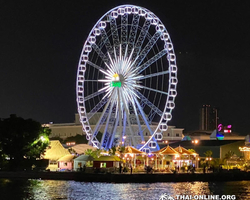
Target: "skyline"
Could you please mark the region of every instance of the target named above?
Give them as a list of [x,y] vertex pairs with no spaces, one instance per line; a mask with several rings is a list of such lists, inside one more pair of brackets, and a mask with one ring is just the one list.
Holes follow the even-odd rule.
[[197,130],[199,126],[199,110],[203,104],[209,104],[219,108],[219,116],[223,124],[232,124],[232,130],[244,135],[248,134],[248,115],[247,105],[250,99],[247,94],[247,86],[250,82],[248,77],[249,69],[249,40],[250,26],[248,22],[249,17],[248,9],[250,4],[246,1],[241,1],[241,5],[235,1],[207,1],[199,2],[169,1],[167,6],[161,6],[163,1],[154,1],[154,5],[151,1],[112,1],[70,2],[65,0],[52,2],[48,1],[2,2],[0,10],[0,45],[0,64],[1,68],[0,77],[1,90],[0,97],[0,117],[5,118],[14,113],[23,118],[31,118],[42,123],[47,123],[51,121],[58,123],[73,122],[76,111],[76,96],[75,91],[77,67],[83,44],[94,24],[109,10],[119,5],[128,3],[144,7],[152,11],[161,19],[168,31],[172,40],[177,57],[178,77],[177,95],[173,112],[173,120],[168,124],[187,130]]

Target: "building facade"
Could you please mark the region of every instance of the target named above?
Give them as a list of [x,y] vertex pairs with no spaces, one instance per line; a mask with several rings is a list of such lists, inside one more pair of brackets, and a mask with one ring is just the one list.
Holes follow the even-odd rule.
[[[55,124],[51,123],[45,125],[51,129],[51,133],[50,138],[57,137],[61,137],[59,138],[65,139],[69,137],[76,136],[77,134],[81,135],[85,135],[85,134],[82,129],[82,125],[79,120],[79,115],[75,113],[75,122],[73,123],[67,123]],[[167,141],[179,141],[184,137],[183,132],[184,128],[177,128],[174,126],[168,126],[167,130],[163,132],[163,139],[159,142],[162,143],[167,143]],[[145,125],[142,125],[143,133],[145,140],[148,140],[151,135],[150,134],[147,130]],[[93,117],[89,122],[92,129],[94,128],[98,118]],[[132,128],[134,132],[138,131],[138,125],[134,124],[133,123]],[[153,124],[153,122],[150,129],[155,130],[158,124]],[[136,140],[140,141],[140,135],[137,135],[139,136],[135,136]],[[104,125],[102,126],[100,130],[102,133],[104,130]],[[129,129],[127,128],[126,132],[129,136]]]

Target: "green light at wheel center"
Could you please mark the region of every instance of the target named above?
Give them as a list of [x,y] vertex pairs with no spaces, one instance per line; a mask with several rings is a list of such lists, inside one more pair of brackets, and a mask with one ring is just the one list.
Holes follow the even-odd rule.
[[121,87],[121,82],[119,81],[113,81],[110,83],[110,87]]

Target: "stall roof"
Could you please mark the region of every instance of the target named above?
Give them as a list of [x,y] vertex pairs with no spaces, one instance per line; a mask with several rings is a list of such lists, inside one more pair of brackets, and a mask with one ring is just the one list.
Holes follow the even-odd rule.
[[115,156],[101,156],[98,158],[94,159],[94,161],[120,161],[121,159],[119,157]]
[[58,161],[57,160],[66,155],[71,155],[68,150],[63,147],[59,140],[51,140],[48,148],[47,148],[43,157],[44,157],[44,159],[54,160]]
[[94,159],[92,156],[88,155],[82,155],[74,159],[76,161],[93,161]]
[[191,155],[196,154],[198,153],[191,152],[184,148],[185,147],[179,146],[173,149],[175,150],[181,154],[183,155],[187,154],[185,155]]
[[165,147],[157,151],[151,153],[155,154],[168,155],[179,155],[179,153],[174,149],[168,145],[168,146]]
[[84,152],[88,149],[96,150],[96,148],[87,144],[78,144],[76,145],[69,148],[71,148],[78,154],[84,154]]
[[127,146],[125,149],[125,152],[128,153],[141,154],[145,154],[145,152],[139,150],[131,146]]
[[71,162],[73,160],[74,156],[74,155],[69,154],[71,155],[66,155],[62,157],[59,159],[58,158],[59,163],[60,161],[63,162]]

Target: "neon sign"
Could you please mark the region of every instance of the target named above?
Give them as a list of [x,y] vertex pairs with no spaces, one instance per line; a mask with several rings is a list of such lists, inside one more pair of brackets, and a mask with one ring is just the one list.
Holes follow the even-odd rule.
[[250,151],[250,148],[245,146],[246,147],[239,147],[239,150],[242,151]]
[[218,131],[221,131],[223,127],[222,123],[221,125],[220,123],[218,126]]
[[232,129],[232,125],[223,126],[223,124],[219,124],[217,128],[219,132],[230,133],[232,132],[231,127]]

